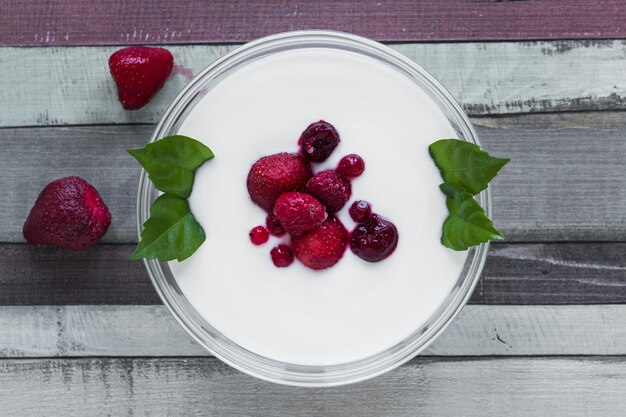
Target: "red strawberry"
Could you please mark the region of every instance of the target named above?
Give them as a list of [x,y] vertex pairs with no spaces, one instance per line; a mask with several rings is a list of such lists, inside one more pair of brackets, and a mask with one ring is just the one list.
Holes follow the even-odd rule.
[[287,232],[293,235],[298,236],[309,230],[321,224],[327,217],[324,207],[318,200],[308,194],[297,192],[289,192],[280,195],[275,204],[273,210],[274,215],[285,230]]
[[342,224],[335,217],[330,217],[324,223],[301,236],[292,236],[292,246],[295,256],[306,266],[313,269],[319,270],[331,267],[339,261],[345,251],[348,239],[348,233]]
[[252,200],[268,212],[270,212],[277,198],[282,194],[286,192],[297,191],[303,191],[307,181],[312,175],[310,164],[300,155],[292,153],[288,153],[284,152],[263,157],[253,164],[249,172],[247,179],[247,185],[248,191]]
[[154,95],[163,87],[173,68],[173,56],[168,50],[156,47],[134,46],[119,50],[111,55],[108,62],[111,74],[117,85],[119,99],[124,109],[129,110],[139,109],[149,102]]
[[47,185],[41,192],[32,209],[23,227],[23,235],[30,244],[57,246],[77,251],[86,250],[95,245],[107,231],[111,221],[109,210],[94,187],[81,178],[74,176],[56,180]]
[[307,182],[305,191],[317,198],[326,208],[329,213],[336,212],[340,210],[344,206],[351,196],[351,183],[343,178],[333,170],[328,170],[317,173]]

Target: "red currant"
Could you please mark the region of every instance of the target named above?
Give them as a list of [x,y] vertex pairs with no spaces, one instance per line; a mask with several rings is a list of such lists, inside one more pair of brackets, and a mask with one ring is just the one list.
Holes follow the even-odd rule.
[[292,263],[294,259],[294,255],[292,251],[291,247],[285,244],[279,244],[273,248],[270,252],[271,257],[273,262],[275,266],[279,268],[288,266]]
[[259,245],[263,244],[268,241],[269,237],[269,233],[267,229],[263,226],[258,225],[260,226],[256,226],[250,230],[249,235],[251,242],[255,245]]

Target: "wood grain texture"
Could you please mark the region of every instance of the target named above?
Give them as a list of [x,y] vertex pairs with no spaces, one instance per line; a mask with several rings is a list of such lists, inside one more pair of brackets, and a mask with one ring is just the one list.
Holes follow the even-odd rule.
[[24,244],[1,244],[0,249],[0,284],[2,288],[0,295],[0,305],[61,305],[84,304],[160,304],[161,302],[150,281],[143,263],[129,260],[135,245],[99,245],[86,252],[72,252],[56,248],[40,248]]
[[[97,357],[172,357],[209,356],[208,352],[194,342],[163,306],[104,306],[0,306],[0,358]],[[469,305],[464,308],[459,316],[445,332],[421,355],[427,356],[598,355],[626,355],[626,305],[557,306],[485,306]]]
[[459,415],[477,417],[504,415],[512,417],[540,417],[554,415],[573,417],[588,416],[623,417],[626,363],[625,357],[565,357],[555,358],[447,359],[441,358],[423,358],[414,360],[390,373],[366,382],[337,388],[313,389],[287,387],[260,381],[240,373],[212,358],[178,359],[130,359],[14,360],[0,361],[0,402],[6,416],[198,416],[202,415],[221,416],[393,416],[430,417]]
[[240,42],[277,32],[300,29],[331,29],[352,32],[380,40],[395,41],[490,40],[576,38],[613,38],[626,37],[626,9],[620,0],[599,0],[594,2],[558,0],[547,2],[505,2],[450,0],[433,2],[429,1],[390,0],[342,1],[323,0],[313,1],[211,1],[191,0],[181,4],[175,2],[142,0],[130,2],[117,2],[113,0],[73,2],[66,0],[41,1],[33,0],[22,1],[8,0],[4,5],[4,12],[0,19],[0,45],[69,45],[130,43],[135,44],[211,42]]
[[588,303],[626,303],[626,266],[624,259],[626,244],[622,242],[617,243],[569,243],[492,245],[479,287],[473,296],[472,301],[489,304],[565,304]]
[[[626,224],[623,220],[626,209],[626,171],[622,168],[626,162],[626,120],[621,112],[550,114],[474,119],[483,147],[495,155],[513,158],[493,182],[494,216],[496,226],[503,231],[508,241],[621,241],[626,234]],[[82,176],[97,188],[112,212],[112,226],[103,241],[107,242],[124,243],[136,241],[135,209],[136,191],[140,171],[135,161],[124,150],[141,146],[148,141],[153,128],[149,126],[124,125],[120,126],[94,126],[0,129],[0,165],[4,173],[0,178],[0,188],[6,197],[0,201],[0,242],[22,242],[21,227],[39,192],[52,179],[70,175]]]
[[22,227],[40,191],[52,180],[73,175],[82,177],[96,188],[111,212],[112,224],[104,239],[108,242],[125,242],[137,240],[136,225],[136,198],[141,168],[125,150],[143,146],[149,140],[153,126],[127,125],[123,126],[76,126],[72,127],[0,129],[0,165],[1,169],[0,188],[6,197],[0,204],[0,241],[23,241]]
[[626,210],[626,172],[623,167],[626,162],[626,119],[623,113],[589,113],[577,114],[539,115],[530,117],[480,118],[474,119],[483,147],[493,154],[510,157],[511,161],[492,182],[495,225],[503,231],[508,241],[623,241],[626,234],[626,224],[624,217]]
[[[626,269],[622,257],[626,250],[626,243],[559,243],[555,244],[492,244],[481,280],[470,300],[471,304],[555,304],[626,303]],[[131,304],[144,305],[161,304],[142,263],[128,260],[135,245],[114,245],[102,244],[87,252],[75,253],[53,248],[44,249],[22,244],[2,244],[0,248],[0,305],[20,305]]]
[[[442,82],[471,115],[590,110],[626,110],[626,41],[616,40],[566,41],[508,43],[396,44],[391,47],[418,63]],[[234,46],[170,46],[176,62],[183,70],[172,77],[151,103],[139,111],[124,111],[118,101],[116,88],[107,68],[107,59],[117,48],[112,47],[36,48],[0,48],[0,74],[0,127],[37,125],[154,123],[159,120],[166,107],[189,80],[181,72],[197,73]]]

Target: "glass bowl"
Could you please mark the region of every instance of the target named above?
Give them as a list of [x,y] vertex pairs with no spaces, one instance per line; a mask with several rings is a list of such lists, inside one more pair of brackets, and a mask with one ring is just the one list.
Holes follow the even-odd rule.
[[[462,272],[446,299],[429,320],[405,339],[388,350],[358,361],[330,366],[314,366],[285,363],[270,359],[245,349],[226,337],[218,331],[197,312],[181,291],[167,264],[154,260],[146,260],[145,264],[154,286],[165,305],[184,329],[202,346],[218,358],[237,369],[255,377],[281,384],[316,387],[341,385],[360,381],[374,377],[397,367],[414,357],[436,339],[453,320],[467,301],[479,279],[487,255],[488,243],[469,249]],[[157,126],[151,140],[154,141],[177,132],[182,122],[204,94],[231,73],[247,63],[274,53],[304,48],[328,48],[361,54],[378,60],[405,75],[429,95],[448,119],[459,138],[479,145],[475,129],[461,108],[446,89],[428,73],[409,59],[380,43],[354,35],[330,31],[295,31],[269,36],[246,44],[220,58],[197,75],[173,101]],[[137,224],[139,233],[149,215],[150,204],[159,195],[143,170],[140,178],[137,205]],[[491,196],[488,188],[477,197],[487,216],[491,216]]]

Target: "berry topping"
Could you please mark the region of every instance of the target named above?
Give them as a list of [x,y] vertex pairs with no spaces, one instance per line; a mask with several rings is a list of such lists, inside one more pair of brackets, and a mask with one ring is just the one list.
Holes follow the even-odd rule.
[[266,224],[267,228],[272,235],[279,237],[284,235],[285,234],[285,230],[281,224],[273,213],[269,213],[266,218]]
[[313,176],[307,183],[305,188],[307,192],[317,198],[320,202],[326,206],[326,210],[330,213],[339,211],[344,206],[351,196],[351,186],[350,182],[341,177],[332,169],[327,171],[323,171]]
[[370,262],[377,262],[382,260],[389,256],[397,246],[398,238],[398,231],[394,224],[388,220],[375,214],[373,214],[366,222],[358,225],[352,233],[350,243],[352,252],[364,260]]
[[269,233],[267,229],[263,226],[258,225],[260,226],[256,226],[250,230],[249,235],[251,242],[255,245],[259,245],[263,244],[267,242],[269,238]]
[[289,192],[281,195],[277,200],[273,210],[273,214],[288,233],[297,236],[319,225],[326,219],[327,215],[322,204],[316,199],[308,194],[297,192]]
[[313,229],[301,236],[294,236],[292,239],[292,245],[295,256],[307,267],[317,270],[326,269],[336,264],[342,257],[348,241],[348,233],[342,224],[335,217],[330,217],[319,226]]
[[247,179],[247,185],[248,191],[252,200],[267,211],[270,212],[276,200],[281,194],[292,191],[303,191],[307,181],[312,175],[310,164],[300,155],[286,152],[265,156],[254,163],[249,172]]
[[349,209],[349,213],[351,217],[354,221],[358,223],[362,223],[366,222],[369,218],[371,214],[371,205],[367,201],[363,200],[358,200],[353,203]]
[[294,259],[294,255],[292,251],[291,247],[285,244],[279,244],[273,248],[270,252],[271,257],[273,262],[275,266],[280,268],[290,266]]
[[339,143],[340,139],[337,131],[332,124],[321,120],[308,126],[302,134],[299,141],[303,155],[310,161],[315,162],[321,162],[327,159]]
[[338,174],[346,178],[351,178],[360,176],[364,172],[365,166],[363,159],[359,155],[353,154],[349,154],[341,159],[336,169]]
[[117,86],[119,99],[124,109],[129,110],[139,109],[149,102],[154,95],[161,89],[169,77],[173,67],[173,56],[168,50],[156,47],[134,46],[119,50],[111,55],[108,61],[110,72]]
[[86,250],[97,244],[100,239],[107,231],[110,225],[111,217],[107,207],[94,187],[81,178],[74,176],[56,180],[47,185],[40,193],[23,227],[23,235],[27,242],[31,244],[57,246],[76,251]]

